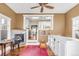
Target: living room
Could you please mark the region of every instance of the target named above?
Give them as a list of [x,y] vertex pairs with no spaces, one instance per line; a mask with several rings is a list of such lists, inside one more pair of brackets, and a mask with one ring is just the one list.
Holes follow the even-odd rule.
[[[1,48],[0,46],[1,51],[0,54],[3,56],[8,56],[6,55],[13,56],[30,56],[28,55],[33,56],[69,56],[69,55],[72,56],[76,56],[74,55],[78,56],[79,54],[79,53],[77,53],[79,48],[78,45],[79,45],[78,42],[79,37],[78,36],[78,28],[79,10],[78,12],[79,8],[79,4],[77,3],[0,3],[0,17],[1,15],[0,20],[1,18],[0,23],[0,42],[1,40],[0,44]],[[35,50],[32,49],[36,49],[34,48],[38,48],[42,50],[41,54],[40,52],[36,54],[34,55],[34,53],[36,53],[37,52],[33,52]],[[34,50],[31,52],[27,52],[31,50]],[[20,43],[16,41],[19,40],[20,40]],[[75,45],[75,47],[71,47],[73,46]],[[50,7],[48,7],[48,6],[52,6]],[[71,43],[72,45],[72,46],[70,45]],[[24,51],[21,50],[25,49],[24,50]],[[43,51],[44,53],[44,54],[42,53]],[[59,42],[61,43],[56,43]],[[23,52],[25,52],[26,50],[26,53]],[[46,9],[46,5],[47,7]],[[11,48],[10,46],[11,44]],[[43,50],[44,48],[44,52]],[[75,48],[75,52],[74,50]],[[38,52],[38,50],[36,51]],[[31,54],[33,53],[33,55]],[[36,8],[37,7],[39,8]],[[15,40],[16,39],[18,40]],[[14,41],[16,42],[13,42]]]

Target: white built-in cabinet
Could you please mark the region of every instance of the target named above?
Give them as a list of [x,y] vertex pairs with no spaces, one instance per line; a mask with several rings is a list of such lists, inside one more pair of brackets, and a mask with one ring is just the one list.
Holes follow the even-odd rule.
[[58,55],[59,51],[59,40],[52,35],[49,35],[48,38],[48,45],[52,50],[55,54],[56,55]]
[[[55,53],[56,56],[79,56],[79,52],[78,51],[79,50],[79,40],[78,41],[73,40],[76,38],[64,37],[63,36],[59,36],[59,35],[57,36],[57,35],[50,35],[48,36],[48,45],[52,50]],[[78,53],[77,52],[78,52]]]

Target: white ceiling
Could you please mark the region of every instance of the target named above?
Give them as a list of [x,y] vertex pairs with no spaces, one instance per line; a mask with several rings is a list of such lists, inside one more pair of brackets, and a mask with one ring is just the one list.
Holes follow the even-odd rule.
[[[39,8],[31,9],[30,10],[31,7],[39,5],[38,3],[6,3],[9,7],[17,13],[40,13],[40,6]],[[48,5],[55,7],[53,8],[55,9],[50,9],[44,8],[44,12],[42,13],[65,13],[71,9],[78,4],[74,3],[49,3]]]

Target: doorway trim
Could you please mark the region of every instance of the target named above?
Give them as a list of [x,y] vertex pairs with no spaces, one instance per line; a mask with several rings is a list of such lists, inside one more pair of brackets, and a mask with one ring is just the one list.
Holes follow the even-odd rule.
[[[26,21],[26,17],[29,17],[25,15],[24,17],[23,24],[23,28],[24,28],[26,32],[25,37],[26,35],[25,39],[26,45],[38,45],[39,44],[38,39],[38,29],[37,32],[37,40],[28,40],[28,33],[29,35],[28,30],[29,32],[29,27],[27,26],[27,28],[26,28],[25,24],[27,20],[27,24],[28,26],[29,24],[29,20],[27,19]],[[33,16],[33,15],[32,14],[32,16]],[[37,26],[38,26],[38,25],[37,24]]]
[[[51,18],[52,20],[51,21],[52,21],[52,25],[51,24],[52,28],[51,28],[53,30],[54,20],[53,20],[53,17],[54,15],[52,14],[52,15],[38,15],[38,14],[37,15],[23,15],[24,20],[23,20],[23,28],[26,29],[25,27],[25,21],[27,16],[28,17],[28,16],[51,16],[52,18]],[[27,41],[28,40],[28,36],[25,39],[26,39],[26,45],[30,44],[29,45],[32,44],[32,45],[38,45],[40,43],[37,41],[37,43],[29,43]],[[38,34],[37,34],[37,38],[38,38]],[[28,31],[28,28],[27,28],[27,31]],[[28,33],[25,34],[28,35]],[[37,40],[38,40],[38,39]]]

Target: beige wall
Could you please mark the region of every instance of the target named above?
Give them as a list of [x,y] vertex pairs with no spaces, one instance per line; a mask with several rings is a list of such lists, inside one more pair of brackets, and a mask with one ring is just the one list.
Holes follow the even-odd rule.
[[[65,15],[63,14],[54,14],[54,29],[50,32],[52,32],[53,35],[64,35],[65,33]],[[23,18],[22,14],[17,14],[16,17],[16,21],[17,19],[16,23],[17,23],[16,27],[19,29],[22,29],[23,27]],[[48,35],[43,35],[45,36],[39,36],[39,40],[44,39],[47,41],[48,37]],[[46,31],[49,33],[50,31]],[[28,14],[27,13],[27,15],[28,15]]]
[[54,27],[53,34],[56,35],[64,35],[65,33],[65,15],[63,14],[55,14],[54,17]]
[[[0,4],[0,13],[1,13],[11,18],[12,20],[11,25],[13,30],[15,28],[19,29],[23,29],[23,18],[22,14],[17,14],[7,6],[4,4]],[[52,34],[57,35],[64,35],[65,33],[65,15],[63,14],[54,14],[54,28],[51,32]],[[47,34],[45,37],[44,35],[44,38],[47,38]],[[47,32],[49,32],[48,30]],[[42,38],[43,40],[43,36]],[[27,13],[27,15],[28,15],[28,14]]]
[[[72,17],[78,16],[79,14],[79,3],[77,6],[68,12],[64,15],[65,14],[54,14],[54,31],[53,29],[52,34],[59,35],[64,35],[65,33],[65,36],[71,36],[72,34]],[[12,29],[17,28],[22,29],[23,27],[23,18],[22,14],[17,14],[11,9],[6,5],[2,3],[0,3],[0,13],[1,13],[11,18],[12,19],[11,24]],[[66,21],[65,19],[66,17]],[[28,15],[28,14],[27,13],[27,15]],[[66,23],[67,24],[65,24],[65,23]],[[65,26],[66,25],[66,28]],[[66,31],[65,32],[65,30],[66,30]]]
[[54,14],[54,21],[53,19],[54,23],[53,27],[54,25],[54,27],[52,31],[47,30],[49,31],[45,31],[49,34],[47,34],[43,36],[44,35],[40,36],[39,35],[39,40],[41,40],[41,39],[46,41],[47,43],[48,39],[48,35],[50,35],[50,33],[54,35],[60,35],[64,36],[65,34],[65,15],[63,14]]
[[19,29],[23,29],[23,15],[21,14],[16,14],[16,28]]
[[72,9],[68,12],[66,14],[66,27],[65,36],[72,36],[72,18],[76,16],[79,16],[79,3],[77,6]]
[[[54,14],[54,16],[52,20],[54,21],[53,24],[54,22],[53,27],[54,27],[52,31],[51,30],[52,34],[59,35],[65,35],[65,14]],[[37,13],[36,15],[38,15]],[[27,13],[27,15],[28,15],[28,14]],[[45,14],[44,13],[44,15],[45,15]]]
[[14,28],[16,24],[15,25],[16,21],[15,23],[16,17],[16,16],[15,12],[10,9],[9,7],[2,3],[0,3],[0,13],[1,13],[11,18],[12,20],[11,19],[12,24],[11,22],[11,27]]
[[[23,18],[22,14],[17,14],[7,6],[4,4],[0,4],[0,13],[1,13],[11,18],[12,19],[11,26],[12,24],[12,28],[17,28],[22,29],[23,27]],[[53,34],[56,34],[59,35],[57,34],[64,35],[64,25],[65,17],[64,16],[66,15],[62,14],[55,14],[54,17],[54,28],[53,32],[52,30]]]
[[1,3],[0,4],[0,13],[1,13],[11,18],[12,19],[11,22],[11,28],[13,29],[17,28],[22,29],[23,27],[23,18],[22,14],[17,14],[10,8],[5,4]]

